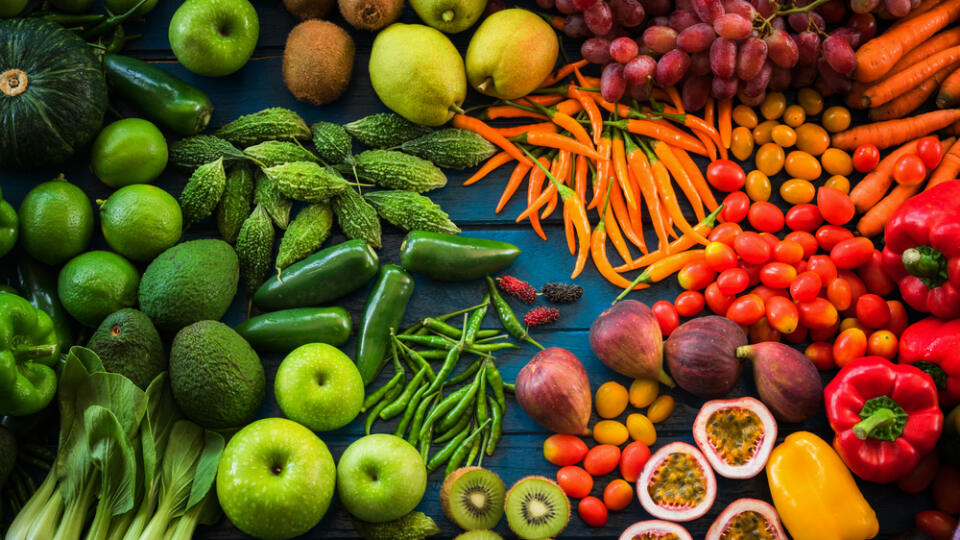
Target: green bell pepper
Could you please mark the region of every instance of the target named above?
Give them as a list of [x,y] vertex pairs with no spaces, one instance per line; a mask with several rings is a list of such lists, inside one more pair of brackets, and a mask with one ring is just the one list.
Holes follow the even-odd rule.
[[19,226],[19,219],[16,210],[7,202],[2,199],[2,192],[0,192],[0,258],[12,250],[16,243],[18,238]]
[[47,314],[33,306],[23,298],[10,294],[1,294],[0,299],[0,415],[21,416],[39,412],[51,402],[57,390],[57,376],[53,368],[59,357],[59,348],[53,322]]

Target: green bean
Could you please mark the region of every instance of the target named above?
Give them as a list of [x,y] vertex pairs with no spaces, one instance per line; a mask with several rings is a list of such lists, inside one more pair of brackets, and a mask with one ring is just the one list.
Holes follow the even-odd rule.
[[478,333],[488,310],[490,299],[490,295],[488,294],[484,296],[483,305],[471,314],[465,326],[464,332],[465,332],[467,336],[465,342],[468,346],[473,344],[475,339],[478,337]]
[[405,378],[405,373],[401,370],[396,373],[387,383],[373,393],[368,395],[365,399],[361,408],[361,412],[364,412],[378,402],[390,391],[399,384]]
[[459,360],[463,347],[463,337],[461,337],[461,341],[453,348],[448,353],[440,370],[437,374],[436,379],[431,383],[429,392],[435,390],[443,383],[453,370]]
[[454,386],[463,382],[478,371],[482,365],[486,357],[479,357],[466,368],[457,374],[449,378],[446,383],[447,386]]
[[[455,406],[458,402],[461,399],[466,395],[470,388],[469,386],[464,386],[440,401],[431,411],[427,416],[420,431],[420,438],[423,438],[428,428],[432,428],[433,424],[442,416]],[[429,389],[427,393],[432,393]]]
[[420,442],[419,448],[421,456],[426,464],[427,460],[428,462],[429,453],[431,446],[432,434],[433,430],[432,426],[426,426],[425,433],[421,433]]
[[488,403],[492,421],[491,428],[491,434],[486,445],[486,454],[492,456],[498,443],[502,433],[503,411],[499,406],[495,399],[490,396],[487,396]]
[[542,346],[530,337],[528,331],[523,325],[513,312],[506,300],[502,297],[497,289],[496,284],[490,276],[486,276],[489,292],[501,323],[508,332],[518,340],[527,342],[542,350]]
[[475,376],[473,382],[469,385],[467,394],[461,399],[459,403],[452,408],[442,420],[437,423],[437,428],[441,430],[447,429],[459,420],[460,416],[464,416],[477,397],[477,393],[480,386],[480,382],[483,378],[483,369],[481,368],[480,372]]
[[472,420],[469,416],[464,415],[453,425],[445,429],[438,425],[434,428],[440,432],[438,436],[434,438],[433,443],[436,444],[441,444],[449,440],[468,426]]
[[414,415],[410,428],[410,433],[407,440],[412,446],[417,446],[420,436],[420,432],[427,409],[436,404],[442,398],[442,394],[438,391],[433,394],[426,394],[418,406]]
[[515,393],[516,391],[516,387],[514,383],[510,383],[504,382],[503,386],[506,391],[511,393]]
[[418,408],[419,404],[427,389],[427,385],[419,386],[419,387],[405,407],[404,413],[395,431],[395,436],[404,437],[407,427],[409,426],[415,412]]
[[448,442],[442,449],[429,459],[426,466],[428,474],[432,472],[448,461],[454,452],[461,446],[470,434],[469,429],[464,429]]
[[398,396],[403,392],[403,388],[400,386],[395,386],[380,402],[376,404],[368,414],[365,423],[364,429],[366,436],[370,434],[373,425],[382,410],[388,406]]
[[501,374],[492,361],[488,361],[486,364],[486,377],[488,382],[493,390],[494,396],[501,409],[505,411],[506,405],[506,401],[504,393],[504,385]]
[[399,397],[397,398],[385,408],[380,411],[380,418],[384,420],[388,420],[402,413],[406,408],[414,393],[418,390],[426,372],[422,367],[413,377]]
[[[452,463],[455,470],[463,460],[469,448],[486,427],[485,423],[472,431],[466,438],[462,439],[460,443],[451,453],[446,456],[441,456],[446,447],[434,457],[438,458],[435,465],[432,469],[430,465],[435,463],[433,458],[427,466],[429,472],[436,469],[445,461],[449,459],[447,474],[453,471],[448,467]],[[468,434],[468,431],[463,432]]]

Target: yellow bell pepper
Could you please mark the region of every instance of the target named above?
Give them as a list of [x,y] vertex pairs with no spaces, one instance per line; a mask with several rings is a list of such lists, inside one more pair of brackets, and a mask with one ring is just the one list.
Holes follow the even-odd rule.
[[827,442],[810,432],[797,432],[787,436],[783,442],[773,450],[766,465],[767,477],[774,504],[784,525],[795,540],[864,540],[873,538],[878,534],[879,524],[875,513],[859,490],[852,475],[839,456]]

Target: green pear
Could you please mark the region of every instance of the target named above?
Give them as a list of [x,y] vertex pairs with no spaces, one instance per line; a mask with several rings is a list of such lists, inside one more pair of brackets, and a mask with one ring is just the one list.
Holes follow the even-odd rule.
[[431,126],[439,126],[451,119],[465,99],[467,86],[463,60],[455,47],[445,35],[433,28],[424,25],[395,23],[380,32],[373,43],[369,64],[370,79],[376,93],[385,105],[411,122]]
[[482,16],[487,4],[487,0],[410,0],[409,4],[423,21],[430,26],[446,33],[459,33],[471,27]]
[[473,88],[484,94],[506,100],[522,97],[537,88],[553,69],[559,52],[558,40],[552,28],[539,16],[528,10],[516,8],[499,11],[491,15],[479,26],[470,42],[466,55],[466,67],[468,80]]

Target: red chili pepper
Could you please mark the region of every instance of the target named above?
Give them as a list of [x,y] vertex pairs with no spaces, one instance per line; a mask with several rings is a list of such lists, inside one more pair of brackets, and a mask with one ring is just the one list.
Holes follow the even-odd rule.
[[908,326],[901,335],[899,345],[899,362],[916,366],[931,376],[939,388],[941,399],[945,406],[951,406],[960,402],[960,355],[956,354],[960,346],[960,319],[947,321],[931,317]]
[[956,205],[960,197],[960,181],[950,181],[936,186],[913,197],[901,206],[885,226],[885,247],[883,251],[883,263],[885,271],[898,283],[900,291],[906,303],[915,309],[945,319],[960,318],[960,208]]
[[827,417],[836,434],[833,445],[852,472],[865,480],[880,483],[892,482],[910,473],[922,458],[934,448],[943,428],[943,414],[939,409],[936,386],[930,377],[913,366],[894,364],[882,357],[862,357],[846,365],[827,386],[824,392]]

